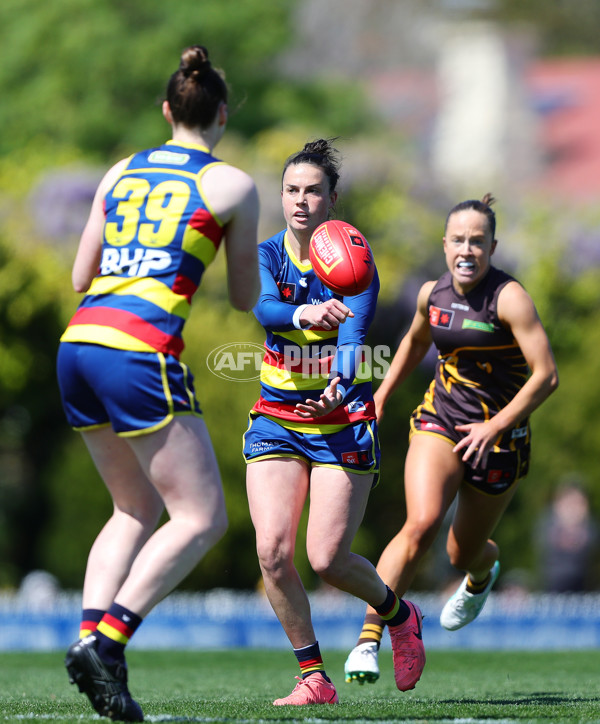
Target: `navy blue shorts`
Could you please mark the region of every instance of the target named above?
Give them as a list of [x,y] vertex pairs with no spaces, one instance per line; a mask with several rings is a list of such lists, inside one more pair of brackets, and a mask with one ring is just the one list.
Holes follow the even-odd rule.
[[352,473],[374,475],[373,486],[377,483],[379,477],[380,455],[377,424],[374,420],[349,425],[338,431],[326,434],[318,433],[307,433],[285,427],[267,416],[250,413],[248,428],[244,435],[243,453],[247,463],[260,460],[279,458],[296,458],[306,461],[309,465],[329,467]]
[[120,436],[133,436],[155,431],[167,425],[175,415],[190,414],[201,416],[201,410],[194,391],[193,376],[186,365],[172,356],[157,353],[128,351],[86,343],[62,342],[59,346],[57,361],[57,372],[63,407],[69,424],[79,432],[109,425]]

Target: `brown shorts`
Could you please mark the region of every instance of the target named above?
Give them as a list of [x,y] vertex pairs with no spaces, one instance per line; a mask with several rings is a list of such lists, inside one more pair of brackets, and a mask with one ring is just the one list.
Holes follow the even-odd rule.
[[[527,475],[529,467],[530,451],[530,444],[527,443],[515,450],[504,450],[489,453],[486,468],[474,468],[469,461],[464,463],[464,481],[482,492],[492,496],[504,494],[515,482]],[[410,437],[414,434],[424,434],[437,436],[447,440],[449,444],[455,445],[457,441],[456,433],[451,434],[443,425],[412,417],[410,423],[411,430]]]
[[499,495],[504,493],[517,481],[526,476],[529,468],[530,446],[529,445],[514,451],[489,452],[486,468],[473,468],[468,461],[464,463],[465,467],[464,478],[466,482],[481,491],[489,495]]

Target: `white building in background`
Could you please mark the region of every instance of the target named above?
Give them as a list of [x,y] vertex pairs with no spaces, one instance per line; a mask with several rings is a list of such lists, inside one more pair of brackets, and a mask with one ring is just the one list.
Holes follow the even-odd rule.
[[519,52],[508,41],[504,32],[495,24],[480,21],[448,23],[440,34],[437,79],[438,103],[431,141],[431,174],[442,187],[471,189],[482,188],[482,194],[487,190],[509,185],[513,188],[530,179],[538,168],[537,133],[534,111],[528,103],[523,69],[519,63]]

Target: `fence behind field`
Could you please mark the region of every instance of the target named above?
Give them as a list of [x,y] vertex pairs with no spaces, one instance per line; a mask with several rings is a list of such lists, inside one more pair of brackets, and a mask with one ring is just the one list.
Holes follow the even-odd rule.
[[[414,592],[406,597],[420,605],[424,614],[424,639],[428,649],[470,649],[546,650],[600,648],[600,594],[524,594],[492,593],[478,620],[458,631],[448,632],[439,625],[439,614],[446,599],[438,594]],[[243,593],[226,590],[215,590],[204,594],[173,594],[154,609],[137,632],[130,646],[139,649],[165,649],[289,648],[289,644],[265,597],[258,593]],[[33,650],[41,651],[64,650],[77,638],[81,600],[79,593],[60,593],[24,601],[18,595],[4,594],[0,597],[0,651]],[[311,593],[311,602],[316,633],[323,650],[353,648],[362,623],[365,605],[345,593]],[[384,637],[383,647],[389,647],[388,638]]]

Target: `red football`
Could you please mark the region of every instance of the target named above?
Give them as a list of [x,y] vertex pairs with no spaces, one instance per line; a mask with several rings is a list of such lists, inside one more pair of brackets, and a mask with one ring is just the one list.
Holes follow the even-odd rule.
[[375,270],[373,255],[367,240],[355,227],[341,220],[331,220],[323,223],[315,230],[310,240],[309,258],[316,276],[332,291],[343,296],[353,296],[365,291],[372,282]]

